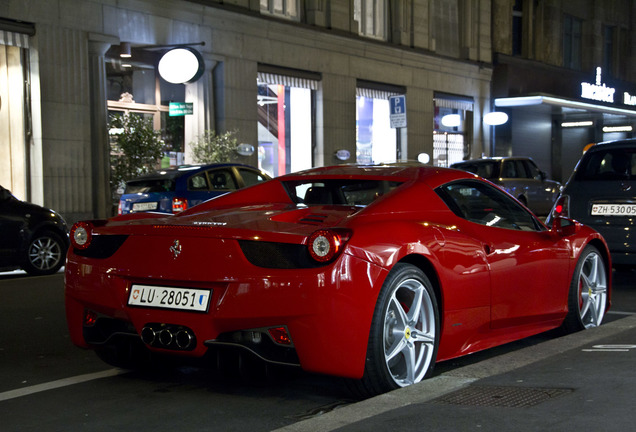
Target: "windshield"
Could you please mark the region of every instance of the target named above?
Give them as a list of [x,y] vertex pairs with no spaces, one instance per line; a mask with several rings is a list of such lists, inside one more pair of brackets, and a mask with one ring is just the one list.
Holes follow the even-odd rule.
[[377,198],[391,191],[402,183],[397,181],[354,179],[322,180],[313,179],[312,181],[307,180],[303,181],[288,181],[283,183],[289,195],[294,202],[298,204],[317,205],[344,205],[365,206],[369,204]]
[[603,151],[597,151],[589,154],[582,162],[577,174],[577,180],[627,180],[636,179],[636,148],[626,148],[624,149],[610,149]]

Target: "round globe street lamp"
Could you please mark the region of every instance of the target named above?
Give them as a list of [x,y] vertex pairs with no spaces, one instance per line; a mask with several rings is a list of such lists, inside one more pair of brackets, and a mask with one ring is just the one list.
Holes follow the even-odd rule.
[[493,111],[485,114],[483,119],[485,124],[493,126],[496,126],[504,124],[508,121],[508,116],[506,113]]
[[194,82],[200,78],[204,71],[204,62],[200,53],[195,49],[188,47],[177,47],[166,52],[159,61],[158,66],[158,70],[161,77],[166,81],[175,84],[182,84]]

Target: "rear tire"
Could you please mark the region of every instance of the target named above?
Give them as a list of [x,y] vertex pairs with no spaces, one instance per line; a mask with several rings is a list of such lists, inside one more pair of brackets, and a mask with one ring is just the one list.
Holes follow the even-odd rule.
[[423,271],[411,264],[399,263],[392,269],[383,285],[378,298],[372,321],[364,373],[362,379],[354,383],[354,390],[361,396],[367,397],[410,385],[421,381],[432,373],[438,349],[440,336],[438,305],[432,283]]
[[608,273],[603,258],[596,247],[589,245],[584,248],[577,263],[570,286],[568,302],[568,313],[562,325],[562,329],[567,333],[571,333],[585,329],[600,326],[606,310],[608,293],[607,280]]

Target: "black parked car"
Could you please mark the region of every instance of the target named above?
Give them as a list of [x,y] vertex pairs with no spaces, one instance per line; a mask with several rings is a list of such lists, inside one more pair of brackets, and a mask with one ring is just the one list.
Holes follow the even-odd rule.
[[55,273],[64,265],[69,244],[68,229],[65,221],[59,214],[52,210],[30,203],[22,201],[13,196],[10,191],[0,185],[0,251],[0,270],[4,271],[17,269],[21,268],[31,275],[43,275]]
[[607,241],[612,258],[612,263],[616,266],[636,266],[636,138],[599,143],[591,147],[582,157],[564,188],[554,207],[548,222],[555,216],[563,216],[574,219],[599,231]]

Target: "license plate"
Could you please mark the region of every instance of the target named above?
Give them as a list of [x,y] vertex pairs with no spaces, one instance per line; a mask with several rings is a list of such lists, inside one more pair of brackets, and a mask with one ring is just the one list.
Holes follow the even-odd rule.
[[158,206],[158,202],[144,202],[140,203],[133,203],[132,207],[132,211],[141,211],[156,210]]
[[596,216],[636,216],[636,204],[594,204],[591,211],[591,215]]
[[128,305],[165,309],[170,309],[203,312],[207,312],[211,295],[211,290],[207,290],[187,288],[140,285],[134,284],[131,288],[128,301]]

